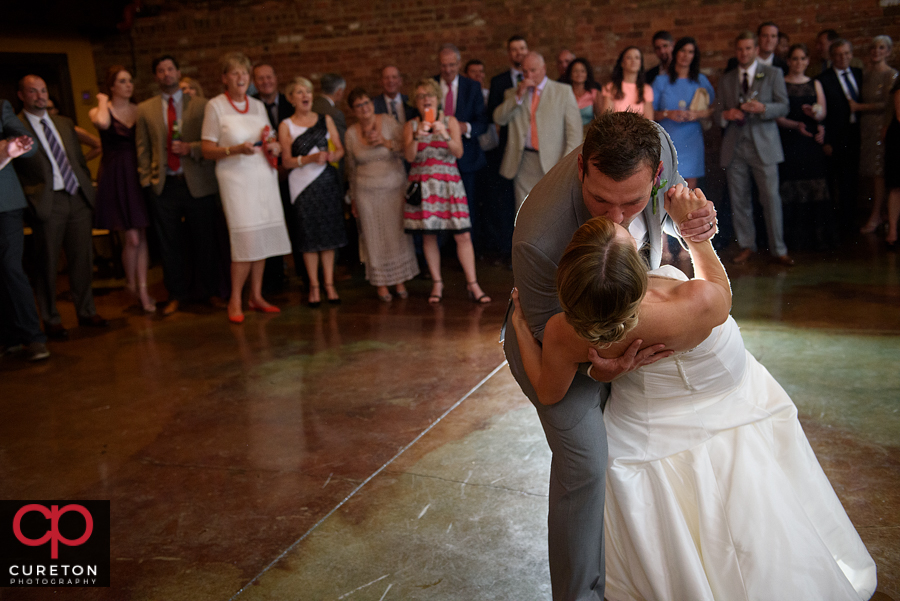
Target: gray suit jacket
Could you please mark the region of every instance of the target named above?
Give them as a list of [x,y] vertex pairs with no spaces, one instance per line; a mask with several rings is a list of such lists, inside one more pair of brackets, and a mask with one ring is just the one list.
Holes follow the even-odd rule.
[[[723,135],[720,159],[720,166],[726,168],[731,164],[737,144],[744,133],[748,134],[756,149],[762,164],[769,165],[783,162],[784,158],[779,131],[775,119],[786,116],[789,111],[789,103],[783,74],[781,69],[758,63],[750,94],[765,105],[765,111],[757,115],[747,114],[744,126],[734,121],[727,122]],[[741,101],[741,90],[739,70],[735,69],[721,76],[717,97],[717,117],[721,117],[722,111],[740,107]]]
[[[580,144],[583,139],[583,128],[577,102],[569,85],[548,80],[541,95],[536,114],[540,160],[544,173],[548,173],[560,160]],[[493,119],[500,126],[508,125],[508,139],[499,174],[508,179],[513,179],[516,175],[523,155],[525,138],[531,126],[529,99],[527,95],[520,105],[516,100],[516,87],[505,90],[504,101],[494,110]]]
[[318,96],[314,100],[311,109],[318,114],[323,114],[331,116],[334,122],[340,138],[341,144],[343,145],[347,128],[346,117],[344,113],[337,107],[332,105],[326,97]]
[[[514,277],[524,315],[535,335],[542,340],[544,326],[552,316],[561,312],[555,282],[557,267],[565,249],[577,229],[591,218],[583,202],[581,181],[578,177],[577,158],[581,151],[581,145],[560,161],[533,189],[517,215],[513,239],[512,257]],[[652,213],[652,203],[648,202],[643,214],[648,228],[651,268],[659,267],[662,254],[662,229],[677,235],[663,207],[664,191],[685,180],[678,174],[676,152],[670,138],[662,128],[657,126],[661,140],[661,158],[664,167],[660,179],[668,181],[658,194],[659,203],[657,215]],[[528,397],[537,402],[521,363],[518,346],[510,335],[512,328],[508,328],[506,350],[512,372]]]
[[[4,168],[0,169],[0,212],[6,212],[26,208],[27,202],[12,162],[9,162]],[[10,103],[5,100],[0,100],[0,139],[4,140],[24,135],[32,136],[31,132],[17,119]],[[39,145],[35,139],[35,144],[23,157],[33,157],[38,150]]]
[[[138,168],[141,186],[145,188],[151,186],[155,195],[160,195],[164,189],[166,176],[168,131],[164,120],[161,95],[157,95],[139,104],[136,131],[136,139]],[[218,186],[215,174],[215,162],[203,158],[201,147],[201,132],[205,107],[208,99],[198,98],[192,99],[186,94],[183,98],[182,117],[182,140],[191,146],[189,154],[181,158],[181,163],[190,194],[195,198],[199,198],[218,193]]]
[[[53,171],[50,159],[51,150],[44,148],[24,113],[19,113],[19,119],[39,149],[32,156],[15,158],[15,167],[29,203],[40,221],[48,221],[51,217],[53,193]],[[91,176],[72,120],[65,117],[48,115],[59,133],[68,159],[79,185],[90,207],[94,207],[96,195]]]

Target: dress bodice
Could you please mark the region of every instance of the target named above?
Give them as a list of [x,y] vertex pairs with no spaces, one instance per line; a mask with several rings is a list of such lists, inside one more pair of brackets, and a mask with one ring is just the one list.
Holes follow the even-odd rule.
[[[729,316],[723,324],[716,327],[702,343],[695,347],[629,373],[615,380],[605,414],[610,446],[610,457],[628,457],[645,460],[651,457],[664,457],[704,441],[718,432],[757,418],[759,410],[751,401],[735,395],[747,371],[747,354],[737,323]],[[686,276],[672,266],[663,266],[649,274],[685,280]]]
[[110,125],[107,129],[98,131],[103,150],[101,161],[104,163],[115,158],[118,153],[127,153],[130,155],[136,155],[135,143],[136,131],[136,124],[129,127],[120,121],[110,112],[111,121]]

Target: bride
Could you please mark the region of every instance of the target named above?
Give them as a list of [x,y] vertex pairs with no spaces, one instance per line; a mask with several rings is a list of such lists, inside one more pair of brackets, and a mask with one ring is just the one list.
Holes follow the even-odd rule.
[[[745,349],[737,325],[730,316],[731,294],[728,277],[710,242],[696,243],[686,239],[694,264],[694,281],[670,265],[647,273],[629,231],[600,216],[578,229],[559,264],[556,284],[563,312],[548,321],[542,347],[534,338],[519,308],[517,291],[512,292],[516,308],[513,319],[527,374],[542,404],[559,403],[592,347],[604,358],[615,358],[636,341],[663,343],[674,355],[616,379],[604,415],[609,446],[604,523],[606,552],[606,597],[610,600],[741,600],[774,599],[846,600],[870,599],[876,588],[876,567],[817,461],[797,419],[797,408],[771,375]],[[707,202],[702,192],[680,186],[665,208],[677,224]],[[559,343],[574,332],[582,339],[580,347]]]

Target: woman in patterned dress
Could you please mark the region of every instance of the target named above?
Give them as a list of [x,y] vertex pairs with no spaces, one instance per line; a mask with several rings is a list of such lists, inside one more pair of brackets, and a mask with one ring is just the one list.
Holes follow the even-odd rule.
[[[442,115],[440,99],[440,88],[434,79],[421,79],[416,86],[415,99],[420,117],[406,123],[404,129],[405,159],[411,163],[409,182],[419,182],[421,192],[421,205],[406,204],[404,214],[404,227],[408,233],[423,233],[423,250],[433,281],[433,286],[428,302],[441,303],[444,288],[440,268],[440,254],[436,234],[441,231],[453,232],[459,260],[465,273],[469,298],[474,302],[482,304],[491,302],[491,298],[483,292],[477,281],[473,246],[470,233],[471,227],[466,194],[456,163],[463,153],[460,125],[455,117]],[[427,115],[434,115],[433,123],[425,119]]]

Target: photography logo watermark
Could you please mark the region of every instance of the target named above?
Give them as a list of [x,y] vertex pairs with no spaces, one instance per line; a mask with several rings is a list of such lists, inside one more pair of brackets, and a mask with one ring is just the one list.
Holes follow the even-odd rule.
[[29,501],[0,501],[0,587],[110,587],[110,501],[97,501],[33,500]]

